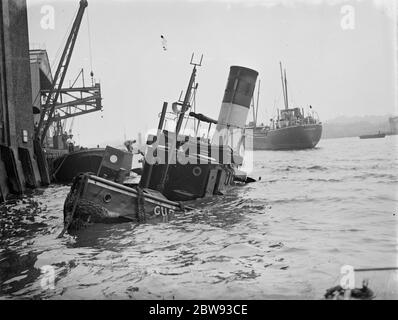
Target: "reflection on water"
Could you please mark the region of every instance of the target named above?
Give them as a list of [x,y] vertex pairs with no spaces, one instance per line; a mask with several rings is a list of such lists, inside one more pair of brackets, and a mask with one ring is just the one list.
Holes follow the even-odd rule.
[[[135,225],[131,223],[107,225],[99,224],[60,239],[55,238],[62,229],[62,206],[69,187],[58,186],[38,191],[32,196],[0,208],[0,297],[5,298],[77,299],[82,298],[106,299],[115,298],[148,299],[219,299],[223,298],[264,299],[270,298],[285,299],[296,298],[321,299],[326,289],[339,283],[341,266],[348,264],[358,268],[397,266],[396,230],[398,209],[397,204],[398,160],[396,150],[396,136],[383,139],[361,140],[356,138],[323,140],[317,149],[304,151],[256,152],[253,176],[262,180],[242,187],[235,187],[227,195],[192,202],[196,209],[167,223]],[[356,275],[357,287],[363,278],[369,278],[369,287],[374,290],[378,299],[397,298],[397,272],[363,272]],[[44,269],[48,265],[54,269],[54,288],[43,288]]]

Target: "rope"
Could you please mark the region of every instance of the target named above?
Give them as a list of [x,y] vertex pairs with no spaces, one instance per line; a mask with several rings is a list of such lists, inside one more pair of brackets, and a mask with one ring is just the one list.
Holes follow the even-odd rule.
[[72,16],[72,17],[67,28],[58,48],[54,57],[54,59],[52,62],[49,72],[51,72],[57,61],[58,57],[59,56],[60,56],[61,51],[63,51],[65,47],[66,38],[68,37],[72,28],[73,23],[77,15],[77,13],[79,9],[77,8]]
[[[72,187],[72,191],[69,193],[65,202],[65,207],[67,207],[67,201],[73,200],[73,204],[72,209],[69,214],[64,212],[65,216],[65,222],[64,227],[60,234],[59,234],[57,238],[59,238],[63,237],[64,233],[68,230],[72,223],[79,199],[84,186],[85,185],[81,182],[77,191],[76,190],[76,189]],[[74,182],[74,186],[77,184],[80,179],[76,179]]]
[[63,165],[66,160],[68,156],[68,154],[67,154],[65,155],[64,156],[64,157],[61,162],[55,170],[53,171],[52,176],[53,179],[56,180],[56,175],[59,171]]
[[139,187],[137,187],[137,219],[139,223],[144,223],[146,222],[146,218],[144,205],[145,199],[143,192],[143,189]]
[[90,28],[89,15],[89,11],[87,7],[86,19],[87,17],[87,23],[88,35],[89,53],[90,66],[91,74],[93,74],[92,54],[92,50],[91,35]]
[[109,216],[108,210],[102,206],[92,201],[85,199],[81,198],[83,190],[85,184],[82,180],[84,176],[77,176],[74,181],[71,190],[68,194],[64,204],[64,228],[61,233],[58,237],[62,237],[65,232],[72,230],[77,230],[88,225],[89,223],[103,222],[107,221],[110,217],[111,220],[113,218]]

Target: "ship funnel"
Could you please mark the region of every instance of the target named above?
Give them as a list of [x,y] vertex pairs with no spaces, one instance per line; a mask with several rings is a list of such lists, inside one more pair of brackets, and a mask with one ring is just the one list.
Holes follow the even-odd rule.
[[229,75],[217,123],[216,131],[213,137],[213,143],[216,144],[222,145],[229,144],[234,150],[238,142],[234,133],[241,132],[245,125],[255,87],[258,72],[251,69],[239,66],[231,66]]

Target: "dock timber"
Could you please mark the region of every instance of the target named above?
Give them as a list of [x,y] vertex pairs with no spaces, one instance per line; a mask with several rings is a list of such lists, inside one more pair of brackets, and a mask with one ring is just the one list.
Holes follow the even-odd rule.
[[0,5],[0,202],[6,199],[9,194],[21,195],[28,188],[35,188],[41,183],[41,179],[36,161],[34,157],[33,138],[34,132],[30,64],[26,0],[1,0]]

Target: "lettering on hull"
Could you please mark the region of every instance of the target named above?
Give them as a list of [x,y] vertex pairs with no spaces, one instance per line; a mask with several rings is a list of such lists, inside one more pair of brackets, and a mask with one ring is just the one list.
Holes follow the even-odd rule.
[[158,206],[155,207],[153,211],[156,216],[162,215],[163,217],[173,215],[175,210],[164,207],[158,205]]

